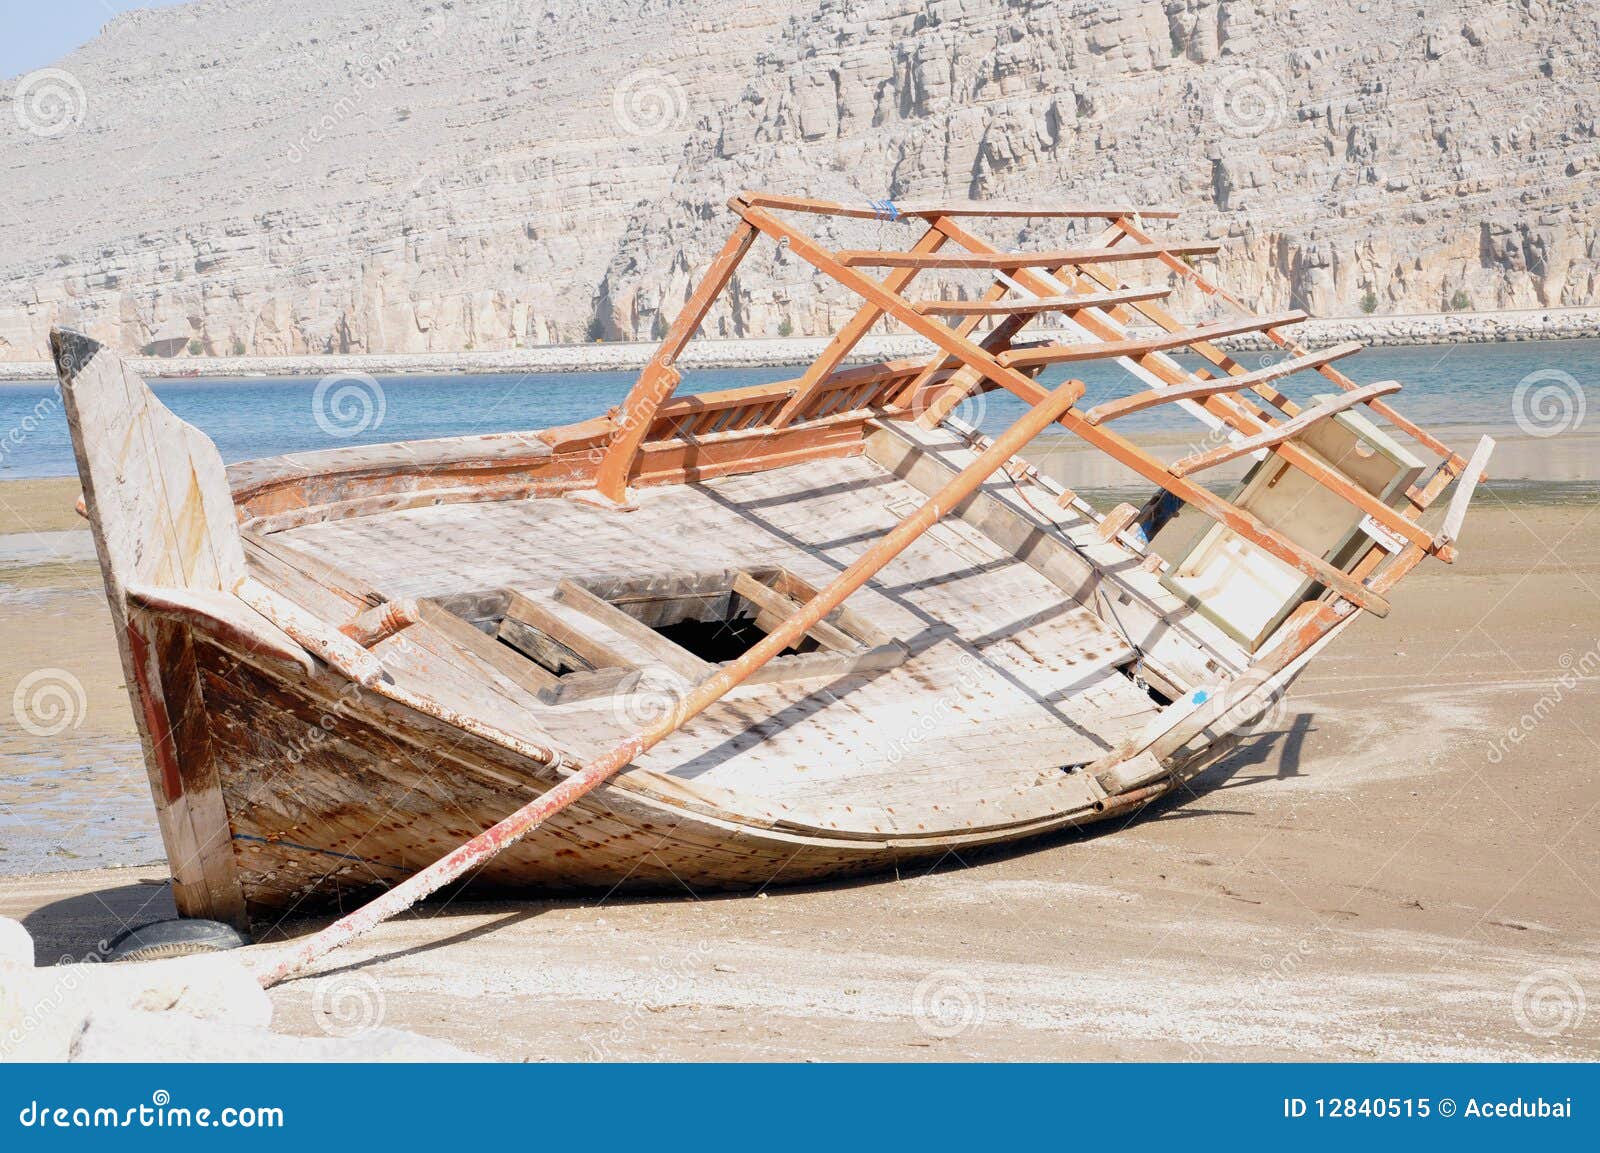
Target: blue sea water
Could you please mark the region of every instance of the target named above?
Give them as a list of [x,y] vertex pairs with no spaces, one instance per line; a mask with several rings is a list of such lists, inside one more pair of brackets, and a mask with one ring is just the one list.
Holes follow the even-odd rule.
[[[320,377],[166,381],[153,386],[165,405],[212,437],[227,462],[348,445],[543,428],[595,416],[621,400],[637,375],[631,372],[380,377],[375,390],[349,377],[323,385]],[[1564,419],[1554,406],[1566,400],[1568,427],[1578,427],[1590,397],[1600,391],[1600,341],[1549,341],[1369,349],[1339,366],[1361,384],[1394,378],[1405,386],[1393,403],[1405,414],[1429,426],[1470,425],[1517,432],[1514,407],[1519,383],[1534,378],[1523,391],[1524,415],[1543,389],[1550,420]],[[63,411],[53,383],[0,381],[0,480],[67,475],[75,471]],[[686,372],[680,393],[710,391],[794,377],[800,367]],[[1101,363],[1071,366],[1087,385],[1086,406],[1136,389],[1130,377],[1115,365]],[[1194,428],[1188,416],[1166,405],[1118,424],[1124,431]],[[995,431],[1020,415],[1020,401],[1000,393],[989,395],[982,414],[986,430]],[[1314,374],[1300,374],[1284,389],[1299,399],[1333,387]],[[1238,359],[1253,369],[1272,361],[1266,354],[1242,353]],[[1066,368],[1057,368],[1043,378],[1049,384],[1066,378]]]

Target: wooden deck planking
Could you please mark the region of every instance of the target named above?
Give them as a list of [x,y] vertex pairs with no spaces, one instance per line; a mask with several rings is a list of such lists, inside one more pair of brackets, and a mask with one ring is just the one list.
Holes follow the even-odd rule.
[[[1060,809],[1060,790],[1031,787],[1041,770],[1092,760],[1151,715],[1155,706],[1115,668],[1135,655],[1123,640],[1047,580],[967,524],[950,520],[915,545],[849,602],[850,610],[915,650],[903,667],[829,680],[745,686],[644,758],[623,784],[651,788],[650,775],[667,774],[716,805],[795,825],[889,834],[926,828],[930,817],[962,827],[1040,818]],[[782,566],[815,585],[823,584],[920,501],[918,490],[859,457],[721,479],[702,486],[642,490],[635,513],[619,514],[564,500],[444,506],[307,526],[282,534],[357,574],[390,595],[434,595],[501,586],[546,603],[561,580]],[[581,757],[600,751],[638,725],[637,705],[608,695],[554,707],[524,700],[542,734]],[[986,744],[1004,750],[971,802],[951,801],[951,784]],[[658,696],[681,689],[678,677],[654,677],[647,687]],[[847,817],[835,808],[838,795],[856,799]],[[992,797],[1017,790],[1015,808]]]

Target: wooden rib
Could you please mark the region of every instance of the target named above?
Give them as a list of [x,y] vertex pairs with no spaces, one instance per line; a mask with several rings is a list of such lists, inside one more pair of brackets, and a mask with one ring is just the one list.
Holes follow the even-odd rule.
[[741,220],[672,324],[658,351],[640,375],[618,413],[618,429],[596,471],[595,483],[598,493],[617,504],[625,502],[628,479],[639,450],[662,404],[671,397],[681,377],[672,365],[700,324],[755,239],[757,231]]
[[[1279,454],[1293,466],[1374,518],[1377,522],[1421,548],[1428,549],[1448,564],[1453,560],[1453,547],[1436,543],[1431,535],[1414,521],[1372,495],[1337,468],[1291,443],[1280,448]],[[1245,404],[1242,397],[1217,395],[1202,401],[1207,410],[1239,431],[1248,434],[1260,431],[1267,425],[1262,413]],[[1141,302],[1108,310],[1106,317],[1124,324],[1134,311],[1170,332],[1184,327],[1155,303]],[[1187,384],[1193,376],[1159,355],[1149,353],[1133,359],[1145,370],[1171,385]],[[1190,349],[1231,375],[1244,375],[1246,370],[1213,345],[1199,341]],[[1121,339],[1117,330],[1095,311],[1086,311],[1073,318],[1082,327],[1105,340]],[[938,224],[953,240],[970,250],[983,251],[991,246],[946,219]],[[1255,389],[1270,403],[1292,417],[1300,408],[1264,383]],[[1103,270],[1086,266],[1075,273],[1085,281],[1109,289],[1118,287],[1116,280]],[[1041,293],[1057,291],[1036,273],[1021,269],[1014,278],[1026,288]],[[1267,330],[1267,336],[1282,347],[1287,342],[1273,330]],[[1417,509],[1427,507],[1418,503],[1415,489],[1407,494]],[[1305,352],[1295,345],[1296,354]]]
[[504,634],[507,622],[523,625],[545,635],[595,669],[611,667],[634,668],[636,663],[610,646],[583,633],[545,606],[513,591],[507,605],[501,627]]
[[[1465,459],[1431,434],[1380,401],[1372,406],[1374,411],[1431,451],[1447,460],[1453,471],[1466,467]],[[1193,283],[1208,295],[1214,296],[1242,309],[1247,308],[1239,298],[1216,285],[1181,261],[1163,260],[1168,267]],[[1116,224],[1129,239],[1140,245],[1151,243],[1151,238],[1130,219],[1120,219]],[[1317,371],[1346,391],[1359,387],[1356,382],[1330,366],[1323,366]],[[1306,350],[1291,338],[1269,331],[1268,338],[1294,355],[1302,355]],[[1409,495],[1414,501],[1417,495],[1414,489]],[[1211,359],[1207,352],[1196,350]],[[1221,366],[1222,361],[1212,360]]]
[[1169,468],[1175,475],[1183,476],[1233,460],[1261,449],[1281,444],[1315,425],[1359,404],[1368,403],[1375,398],[1398,392],[1402,386],[1397,382],[1389,381],[1369,385],[1352,392],[1341,394],[1323,403],[1301,411],[1298,415],[1264,431],[1203,452],[1192,454],[1173,463]]
[[[896,393],[894,403],[909,406],[940,371],[954,371],[959,365],[959,361],[941,352],[924,363],[919,372]],[[998,301],[1010,291],[1009,285],[997,279],[984,293],[980,299],[985,302]],[[983,322],[982,315],[969,315],[955,326],[954,330],[963,337],[968,336]],[[999,327],[1026,323],[1019,316],[1001,320]]]
[[1195,380],[1160,390],[1149,390],[1107,402],[1090,409],[1084,418],[1091,424],[1097,425],[1159,405],[1184,400],[1194,400],[1225,393],[1232,393],[1274,381],[1304,370],[1355,354],[1365,347],[1358,342],[1349,342],[1306,356],[1283,361],[1268,368],[1243,375]]
[[[968,369],[965,379],[958,382],[952,376],[952,383],[930,403],[919,422],[925,429],[941,422],[977,382]],[[896,395],[896,403],[911,407],[937,372],[955,369],[958,362],[946,356],[937,356],[928,361],[920,373]],[[1029,315],[1013,314],[1001,320],[983,341],[984,348],[994,351],[1008,348],[1011,340],[1029,321]],[[985,302],[1000,301],[1012,288],[1005,278],[997,278],[981,298]],[[1091,247],[1104,247],[1125,235],[1113,223],[1096,236],[1091,243]],[[959,237],[965,234],[948,219],[941,218],[933,226],[969,248]],[[983,320],[982,315],[970,315],[955,328],[963,336],[970,334]],[[1065,273],[1065,269],[1056,269],[1054,275],[1058,278]]]
[[1072,312],[1091,307],[1105,307],[1129,302],[1163,298],[1171,293],[1169,288],[1158,286],[1142,286],[1094,294],[1040,297],[993,301],[985,299],[965,301],[921,300],[912,302],[917,311],[925,315],[943,314],[989,316],[1061,311]]
[[[868,332],[885,315],[882,308],[869,302],[864,304],[837,332],[823,352],[801,377],[795,393],[783,407],[771,423],[776,430],[788,425],[812,403],[824,382]],[[893,269],[883,280],[882,287],[888,292],[901,293],[921,270],[915,266]],[[911,250],[915,254],[933,254],[947,242],[947,236],[930,226],[917,241]]]
[[559,678],[541,666],[432,601],[425,599],[418,602],[423,622],[437,630],[448,639],[515,685],[536,696],[543,690],[559,683]]
[[1198,328],[1166,333],[1155,337],[1109,340],[1014,350],[1001,355],[1001,362],[1014,367],[1067,363],[1095,359],[1142,355],[1174,349],[1199,342],[1301,322],[1308,317],[1304,310],[1293,311],[1261,317],[1247,317]]
[[[768,632],[799,610],[803,603],[762,583],[747,573],[741,572],[735,576],[733,591],[759,608],[761,613],[757,620],[758,626]],[[806,634],[825,648],[838,651],[853,651],[863,647],[841,630],[824,620],[811,628]]]
[[1449,543],[1457,540],[1477,484],[1484,474],[1495,444],[1493,438],[1486,435],[1481,438],[1470,459],[1448,506],[1444,522],[1436,539]]
[[730,204],[747,222],[773,238],[788,244],[790,251],[865,299],[878,305],[915,332],[927,338],[939,348],[975,368],[996,383],[1033,404],[1041,403],[1048,392],[1026,375],[1001,362],[988,351],[939,322],[920,315],[902,298],[885,290],[878,282],[846,266],[815,240],[758,208],[751,207],[736,199]]
[[[1173,476],[1159,461],[1113,432],[1085,424],[1076,409],[1069,407],[1057,420],[1073,432],[1283,561],[1378,616],[1385,616],[1389,609],[1387,601],[1238,507],[1186,479]],[[922,316],[900,298],[884,291],[877,282],[845,266],[814,240],[762,211],[735,200],[731,206],[759,230],[787,243],[790,251],[864,298],[881,304],[892,316],[1033,406],[1041,403],[1050,391],[943,325]],[[951,239],[967,243],[952,232]],[[949,224],[941,220],[941,231]]]
[[1141,209],[1129,207],[1059,206],[974,201],[943,204],[923,202],[881,202],[887,207],[876,207],[872,203],[848,205],[822,200],[747,190],[740,193],[740,199],[754,207],[861,219],[934,218],[941,216],[967,216],[1113,219],[1130,216],[1139,216],[1145,219],[1177,219],[1179,212],[1168,209]]
[[1216,253],[1221,247],[1218,243],[1184,244],[1152,243],[1118,248],[1090,248],[1020,253],[989,252],[985,253],[921,254],[897,250],[841,250],[837,255],[839,262],[847,267],[903,267],[941,269],[1011,269],[1119,262],[1159,258],[1164,255],[1207,255]]
[[569,579],[563,579],[557,584],[556,599],[598,621],[646,653],[657,663],[694,683],[712,673],[712,665],[657,632],[645,623]]

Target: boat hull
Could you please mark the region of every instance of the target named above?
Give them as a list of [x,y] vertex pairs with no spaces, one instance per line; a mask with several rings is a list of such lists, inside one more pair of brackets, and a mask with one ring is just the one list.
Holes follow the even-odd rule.
[[[448,729],[372,693],[355,692],[328,676],[308,676],[249,659],[219,644],[196,637],[192,652],[204,697],[213,772],[227,813],[227,854],[253,930],[259,933],[286,914],[346,908],[420,870],[556,783],[560,775],[478,737]],[[808,835],[674,803],[623,783],[606,787],[550,819],[533,835],[503,852],[468,880],[474,891],[532,895],[573,891],[691,893],[713,890],[744,890],[885,872],[937,860],[953,850],[1026,840],[1055,830],[1120,816],[1151,801],[1155,792],[1114,807],[1081,806],[1016,825],[884,838]],[[212,909],[179,893],[180,912],[208,916]]]

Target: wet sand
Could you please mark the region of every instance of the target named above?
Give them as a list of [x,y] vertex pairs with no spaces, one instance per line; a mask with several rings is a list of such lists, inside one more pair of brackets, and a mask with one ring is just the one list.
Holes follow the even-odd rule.
[[[1473,507],[1456,571],[1430,562],[1401,587],[1389,620],[1362,619],[1300,681],[1280,722],[1196,782],[1185,797],[1151,808],[1125,827],[1054,839],[1033,850],[950,859],[924,875],[749,896],[482,903],[465,896],[434,902],[274,993],[279,1030],[320,1034],[378,1022],[428,1034],[498,1059],[1401,1059],[1600,1058],[1600,744],[1593,721],[1600,698],[1600,526],[1594,501],[1507,500],[1492,488]],[[83,841],[124,845],[99,860],[145,861],[160,858],[98,576],[92,565],[72,560],[6,567],[0,579],[0,705],[9,710],[17,681],[43,664],[69,669],[85,686],[82,724],[50,739],[1,726],[0,847],[12,844],[15,812],[41,795],[10,768],[53,755],[81,776],[55,783]],[[172,913],[163,866],[0,877],[0,913],[24,919],[43,963],[85,952],[123,927]],[[0,486],[0,512],[35,530],[72,498],[71,482],[41,482],[31,495]],[[71,865],[47,854],[48,830],[29,843],[40,869]],[[7,846],[0,873],[20,873]]]

